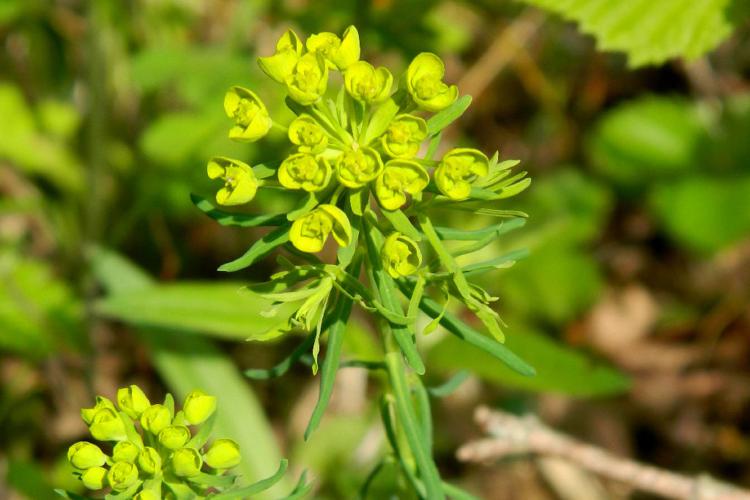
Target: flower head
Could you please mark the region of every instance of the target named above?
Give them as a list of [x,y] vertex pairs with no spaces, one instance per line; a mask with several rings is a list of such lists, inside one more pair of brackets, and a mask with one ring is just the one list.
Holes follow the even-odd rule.
[[303,44],[297,35],[293,30],[289,29],[281,36],[276,45],[276,50],[275,54],[271,56],[258,58],[258,63],[262,70],[271,78],[280,83],[284,83],[286,79],[292,72],[303,51]]
[[407,69],[406,82],[409,93],[420,109],[433,112],[439,111],[451,105],[456,99],[459,91],[455,85],[447,85],[442,80],[445,73],[445,67],[443,61],[435,54],[424,52],[416,56]]
[[224,157],[214,157],[208,162],[207,171],[209,178],[214,179],[221,178],[225,182],[224,186],[216,193],[216,200],[218,204],[227,206],[244,204],[252,200],[256,194],[259,183],[251,167],[243,162]]
[[345,186],[351,188],[360,188],[376,178],[381,172],[383,168],[383,163],[381,157],[374,149],[368,148],[361,148],[354,150],[348,150],[342,153],[336,160],[336,173],[339,182]]
[[352,234],[351,226],[345,213],[335,205],[325,204],[319,206],[314,210],[294,221],[290,230],[290,239],[292,243],[298,250],[309,253],[315,253],[321,251],[331,233],[339,245],[343,247],[348,246],[351,240]]
[[407,201],[407,194],[414,196],[422,192],[429,183],[429,176],[427,172],[422,166],[415,162],[407,160],[389,160],[375,183],[375,192],[381,206],[387,210],[396,210],[402,207]]
[[489,166],[489,161],[486,155],[479,150],[467,148],[458,148],[450,151],[444,156],[435,171],[435,182],[439,190],[445,195],[454,200],[460,201],[469,198],[471,191],[471,185],[473,181],[488,174]]
[[186,396],[183,408],[186,420],[192,425],[197,425],[206,421],[215,411],[217,402],[216,397],[197,389],[192,391]]
[[297,146],[300,153],[309,153],[314,154],[319,153],[325,150],[328,144],[328,137],[325,131],[317,121],[309,115],[305,114],[300,114],[290,125],[288,131],[288,136],[291,142]]
[[421,144],[427,136],[427,126],[425,120],[419,117],[407,114],[403,114],[395,117],[382,137],[381,142],[386,153],[390,156],[396,158],[413,158],[418,152]]
[[241,458],[239,446],[235,441],[228,439],[219,439],[213,443],[204,457],[206,463],[211,467],[217,469],[225,469],[233,467],[240,463]]
[[84,441],[80,441],[70,446],[68,450],[67,457],[70,463],[76,468],[85,470],[94,467],[103,465],[106,460],[106,456],[98,446],[92,443]]
[[323,32],[311,35],[306,42],[307,49],[312,53],[318,53],[322,55],[329,67],[341,70],[345,70],[355,62],[359,60],[360,54],[360,43],[358,31],[354,26],[349,26],[344,32],[342,38],[330,32]]
[[253,142],[265,136],[270,129],[273,123],[265,106],[258,96],[253,92],[242,87],[234,86],[225,94],[224,107],[227,116],[235,120],[236,125],[229,130],[229,139],[245,142]]
[[150,406],[150,402],[142,390],[137,385],[130,385],[130,386],[118,389],[117,398],[118,406],[131,418],[136,419]]
[[389,97],[392,85],[393,79],[392,75],[389,70],[383,67],[375,68],[369,63],[365,61],[357,61],[349,66],[344,73],[345,88],[350,95],[357,100],[369,104],[378,103],[384,101]]
[[328,68],[324,59],[320,54],[308,53],[299,58],[292,71],[285,79],[285,81],[289,95],[293,100],[302,105],[311,105],[320,100],[326,90],[328,81]]
[[331,168],[327,161],[322,158],[313,156],[311,154],[299,153],[290,156],[283,161],[278,171],[278,177],[280,184],[288,189],[298,190],[301,189],[310,192],[315,192],[323,189],[328,185],[331,178],[332,172]]
[[419,247],[416,242],[401,233],[395,232],[387,237],[381,252],[382,261],[385,269],[391,277],[396,278],[407,276],[415,273],[421,265],[422,257]]

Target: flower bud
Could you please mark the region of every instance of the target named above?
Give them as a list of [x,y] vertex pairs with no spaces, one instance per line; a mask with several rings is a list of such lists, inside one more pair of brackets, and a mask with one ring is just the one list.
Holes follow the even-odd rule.
[[96,396],[96,405],[92,408],[87,408],[81,409],[81,415],[86,425],[90,425],[92,421],[95,414],[100,410],[104,408],[107,408],[112,410],[116,410],[115,406],[108,398],[101,396]]
[[190,430],[185,426],[168,426],[161,430],[158,436],[159,442],[165,447],[171,450],[175,450],[183,447],[189,440],[191,436]]
[[92,467],[83,472],[80,479],[86,488],[92,490],[98,490],[104,488],[104,481],[107,474],[107,470],[99,465],[95,467]]
[[118,389],[117,396],[117,401],[120,409],[133,419],[138,419],[141,415],[150,405],[150,401],[139,387],[135,385],[130,385],[129,387],[125,387]]
[[93,418],[89,427],[90,432],[93,437],[100,441],[122,441],[126,439],[125,425],[118,414],[116,410],[108,408],[102,408],[94,414]]
[[396,232],[389,235],[384,244],[381,253],[384,267],[391,277],[396,278],[410,275],[416,272],[420,267],[422,260],[422,256],[419,247],[415,241],[400,233]]
[[70,463],[75,467],[79,469],[87,469],[103,465],[106,460],[106,456],[98,446],[89,442],[81,441],[70,446],[67,453],[67,457]]
[[334,238],[340,246],[345,247],[349,245],[352,235],[350,223],[345,213],[335,205],[323,204],[307,214],[294,221],[290,230],[290,241],[298,250],[309,253],[314,253],[322,250],[329,236],[333,234]]
[[116,462],[125,462],[134,463],[139,454],[140,450],[138,446],[129,441],[122,441],[115,444],[112,454],[112,459]]
[[146,410],[143,413],[140,420],[142,428],[156,435],[171,423],[171,415],[169,409],[161,404],[156,404],[151,406]]
[[202,464],[202,459],[198,451],[192,448],[181,448],[174,452],[171,459],[172,467],[176,475],[182,477],[192,477],[200,473],[200,471]]
[[152,447],[147,446],[140,452],[137,460],[138,466],[143,472],[149,475],[155,475],[161,471],[162,461],[158,451]]
[[407,89],[413,100],[421,109],[432,112],[437,112],[451,105],[456,99],[458,95],[458,88],[454,85],[449,86],[442,82],[445,72],[444,62],[435,54],[424,52],[416,56],[407,69],[406,79]]
[[191,425],[199,425],[209,418],[215,412],[217,400],[215,396],[211,396],[200,390],[194,390],[186,396],[183,408],[183,412],[187,421]]
[[234,441],[230,439],[217,439],[212,445],[204,457],[206,464],[215,469],[227,469],[235,466],[239,464],[241,460],[239,445]]
[[110,469],[107,475],[108,484],[117,492],[126,490],[134,484],[138,479],[138,470],[135,465],[127,462],[116,462]]
[[383,67],[376,68],[366,61],[357,61],[348,67],[345,73],[345,87],[350,96],[361,102],[369,104],[379,103],[385,100],[389,97],[393,81],[393,77],[389,70]]
[[231,206],[243,204],[250,201],[255,197],[259,184],[254,172],[250,166],[243,162],[225,157],[214,157],[208,162],[207,169],[207,174],[210,179],[214,179],[221,178],[224,182],[224,186],[216,194],[216,200],[218,204],[226,206]]

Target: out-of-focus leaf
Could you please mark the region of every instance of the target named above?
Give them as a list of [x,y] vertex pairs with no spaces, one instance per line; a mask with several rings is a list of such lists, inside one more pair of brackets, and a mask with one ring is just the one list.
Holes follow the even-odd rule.
[[696,148],[705,132],[697,108],[687,101],[674,98],[648,97],[624,104],[605,114],[596,126],[586,145],[588,154],[595,168],[614,183],[629,187],[637,187],[648,183],[655,178],[668,177],[697,166]]
[[63,343],[75,344],[78,339],[77,334],[81,333],[82,308],[80,303],[64,282],[55,278],[51,270],[45,263],[21,257],[13,252],[0,252],[0,349],[14,352],[36,358],[58,349]]
[[583,397],[600,396],[615,394],[625,391],[629,385],[628,379],[615,369],[594,361],[581,353],[563,344],[554,341],[543,335],[529,331],[512,328],[508,330],[506,343],[510,349],[533,364],[537,372],[535,377],[523,377],[482,351],[452,337],[447,337],[429,352],[429,365],[433,369],[447,374],[462,369],[468,369],[483,379],[503,386],[542,392],[551,392]]
[[595,36],[599,50],[610,51],[624,51],[628,56],[630,65],[634,67],[650,64],[656,64],[678,57],[694,59],[713,49],[729,36],[737,19],[729,14],[730,0],[706,0],[694,1],[674,0],[629,0],[618,2],[607,0],[522,0],[527,3],[546,9],[578,23],[582,32]]
[[654,190],[650,199],[650,204],[655,214],[670,235],[681,244],[697,252],[714,252],[742,239],[750,236],[750,177],[727,178],[691,177],[671,184],[660,186]]
[[37,464],[18,460],[9,460],[7,463],[7,470],[5,476],[5,480],[10,487],[27,498],[37,500],[55,500],[60,498],[52,489],[44,474],[44,472]]
[[272,308],[271,302],[243,292],[241,283],[189,283],[180,283],[155,285],[143,290],[127,291],[110,295],[97,303],[97,311],[102,315],[134,324],[240,340],[260,338],[277,324],[286,320],[294,312],[294,304],[283,307],[272,317],[265,317],[261,314]]
[[182,112],[178,113],[167,114],[159,118],[145,130],[140,140],[140,145],[144,153],[157,163],[167,166],[178,168],[182,166],[202,147],[204,142],[218,133],[227,122],[220,115]]
[[[218,409],[213,436],[231,438],[239,443],[243,459],[235,471],[241,475],[243,484],[263,479],[273,474],[282,457],[274,438],[274,433],[264,415],[262,407],[236,366],[211,342],[196,336],[188,336],[157,329],[143,329],[139,332],[142,340],[150,347],[154,365],[179,400],[183,399],[192,389],[199,388],[218,397]],[[148,291],[158,287],[143,271],[118,254],[102,249],[96,249],[92,263],[95,275],[110,293],[124,295]],[[257,495],[260,499],[277,497],[290,488],[292,484],[285,478],[267,492]]]

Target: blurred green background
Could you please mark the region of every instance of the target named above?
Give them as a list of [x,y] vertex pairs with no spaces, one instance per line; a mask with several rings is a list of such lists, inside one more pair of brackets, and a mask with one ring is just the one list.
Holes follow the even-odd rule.
[[[745,2],[634,2],[602,9],[602,0],[551,1],[313,0],[0,0],[0,479],[0,498],[52,499],[52,486],[81,491],[63,457],[68,446],[86,434],[77,412],[100,393],[112,397],[119,386],[137,382],[154,399],[200,387],[219,396],[221,416],[217,433],[240,441],[246,459],[240,470],[250,480],[269,475],[285,455],[296,472],[309,468],[316,482],[315,498],[351,498],[386,447],[374,403],[378,383],[356,368],[341,370],[327,419],[308,444],[300,437],[316,398],[317,382],[305,365],[276,380],[249,383],[242,370],[270,366],[296,346],[297,337],[263,345],[243,340],[272,321],[259,315],[267,306],[236,293],[244,283],[265,278],[275,270],[273,257],[248,272],[227,277],[215,268],[245,251],[258,232],[220,227],[193,207],[189,193],[211,196],[215,189],[205,175],[206,159],[219,153],[252,162],[278,157],[287,145],[281,134],[251,146],[229,142],[222,104],[224,91],[234,83],[254,89],[284,122],[283,92],[257,69],[254,57],[271,53],[277,37],[290,25],[301,34],[358,26],[365,57],[400,70],[418,51],[434,51],[446,59],[449,79],[475,103],[451,131],[449,141],[520,159],[533,179],[532,188],[506,205],[530,213],[528,225],[497,242],[492,251],[528,247],[531,255],[510,269],[479,278],[499,296],[510,347],[539,370],[536,378],[523,378],[438,331],[420,340],[428,359],[428,380],[436,385],[463,368],[475,373],[456,393],[434,405],[436,458],[444,475],[484,498],[565,498],[564,489],[533,462],[521,459],[494,466],[462,465],[453,456],[457,446],[478,435],[470,416],[479,403],[536,413],[556,427],[627,456],[691,474],[702,471],[750,487],[750,115],[750,33]],[[363,358],[377,354],[378,341],[364,314],[347,332],[347,353]],[[283,211],[290,201],[264,193],[252,206]],[[631,498],[628,489],[603,483],[604,498]],[[446,223],[465,226],[488,222],[445,213]],[[377,486],[381,498],[398,486],[387,473]]]

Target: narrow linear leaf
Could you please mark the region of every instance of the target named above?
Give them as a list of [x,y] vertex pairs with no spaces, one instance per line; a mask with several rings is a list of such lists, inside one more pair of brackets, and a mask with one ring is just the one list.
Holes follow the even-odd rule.
[[255,380],[265,380],[278,377],[283,375],[304,355],[312,348],[316,335],[313,331],[282,361],[269,369],[248,369],[243,373],[249,378]]
[[247,486],[230,491],[218,494],[211,497],[214,500],[230,500],[247,498],[251,495],[254,495],[264,491],[270,488],[282,479],[288,467],[288,460],[282,459],[278,469],[272,476]]
[[422,235],[413,225],[407,216],[400,210],[391,211],[387,210],[382,210],[381,212],[384,216],[391,224],[395,230],[407,236],[417,242],[421,241]]
[[196,207],[211,218],[217,221],[220,225],[227,226],[249,227],[272,226],[278,226],[286,223],[286,216],[282,214],[234,214],[221,211],[212,203],[207,199],[196,194],[190,193],[191,200]]
[[452,393],[472,375],[468,370],[460,370],[448,380],[439,386],[427,388],[427,392],[434,397],[446,397]]
[[469,95],[463,95],[450,106],[437,113],[428,120],[427,121],[427,131],[429,136],[437,134],[456,120],[468,109],[472,101],[472,97]]
[[444,227],[435,227],[435,231],[442,240],[471,241],[480,240],[490,235],[500,236],[518,228],[523,227],[526,223],[526,218],[513,218],[485,228],[476,230],[463,230]]
[[289,235],[290,225],[284,225],[273,231],[254,243],[248,251],[240,257],[219,267],[218,270],[225,272],[234,272],[243,269],[252,265],[279,246],[289,241]]

